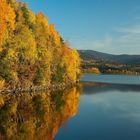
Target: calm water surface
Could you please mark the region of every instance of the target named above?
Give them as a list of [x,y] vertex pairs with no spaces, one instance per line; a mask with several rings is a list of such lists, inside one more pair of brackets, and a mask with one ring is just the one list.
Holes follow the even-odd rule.
[[[58,133],[56,136],[55,140],[140,140],[140,76],[136,76],[104,75],[99,76],[95,75],[85,75],[82,77],[82,81],[92,81],[90,82],[83,82],[83,88],[82,93],[80,97],[80,102],[78,112],[76,116],[68,120],[66,127],[65,125],[60,128]],[[94,81],[99,83],[91,83]],[[105,84],[107,83],[113,83],[111,84]]]
[[87,74],[83,76],[81,80],[83,81],[87,81],[102,82],[106,83],[125,84],[136,85],[140,85],[140,76],[134,76],[120,75],[97,75],[91,74]]
[[84,75],[81,80],[82,81],[80,85],[69,90],[52,93],[48,92],[40,93],[31,93],[33,94],[26,93],[10,95],[0,95],[0,140],[140,140],[140,76],[133,76],[99,75],[101,76],[93,75]]

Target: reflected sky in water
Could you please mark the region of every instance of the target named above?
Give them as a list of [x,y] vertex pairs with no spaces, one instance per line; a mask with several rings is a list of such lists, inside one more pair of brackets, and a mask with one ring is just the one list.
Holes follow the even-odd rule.
[[[140,86],[138,85],[140,81],[140,79],[138,83],[134,83],[140,78],[138,77],[134,78],[133,76],[132,78],[133,80],[126,83],[126,81],[123,81],[123,76],[121,81],[123,84],[110,84],[104,83],[101,79],[97,79],[102,83],[95,83],[90,81],[94,81],[93,80],[89,80],[90,82],[82,82],[83,89],[82,92],[80,99],[80,103],[78,112],[76,116],[72,118],[68,121],[67,127],[62,126],[59,132],[56,136],[55,140],[95,140],[139,140],[140,138]],[[89,75],[88,77],[84,77],[84,81],[88,81]],[[113,82],[115,78],[114,76],[113,80]],[[95,78],[99,78],[98,76]]]

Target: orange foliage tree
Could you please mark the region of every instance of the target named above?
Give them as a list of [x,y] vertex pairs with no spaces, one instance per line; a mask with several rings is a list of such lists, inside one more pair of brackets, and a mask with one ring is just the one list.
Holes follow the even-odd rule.
[[15,13],[13,8],[8,4],[6,0],[0,0],[0,45],[1,45],[5,35],[6,35],[6,29],[14,29],[15,17]]

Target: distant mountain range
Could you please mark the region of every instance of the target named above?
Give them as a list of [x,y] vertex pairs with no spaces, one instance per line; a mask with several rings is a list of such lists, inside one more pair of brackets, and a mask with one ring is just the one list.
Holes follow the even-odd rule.
[[115,63],[119,64],[134,65],[140,65],[140,55],[125,55],[127,54],[120,55],[116,55],[105,53],[100,52],[92,50],[78,50],[79,53],[81,57],[81,59],[86,60],[93,60],[97,62],[108,63]]

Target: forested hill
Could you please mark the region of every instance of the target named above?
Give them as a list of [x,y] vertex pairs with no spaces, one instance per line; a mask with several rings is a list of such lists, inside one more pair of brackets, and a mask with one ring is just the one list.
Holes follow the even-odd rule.
[[61,36],[56,30],[54,24],[49,24],[48,19],[42,12],[35,14],[30,10],[27,4],[19,2],[15,0],[0,0],[0,90],[6,87],[15,88],[20,87],[27,88],[33,86],[49,85],[53,83],[57,83],[76,82],[77,79],[80,72],[79,68],[80,62],[79,54],[75,49],[71,49]]
[[129,65],[140,65],[140,55],[115,55],[104,53],[99,52],[91,50],[79,50],[80,55],[83,60],[93,60],[97,62],[108,63],[124,64]]

